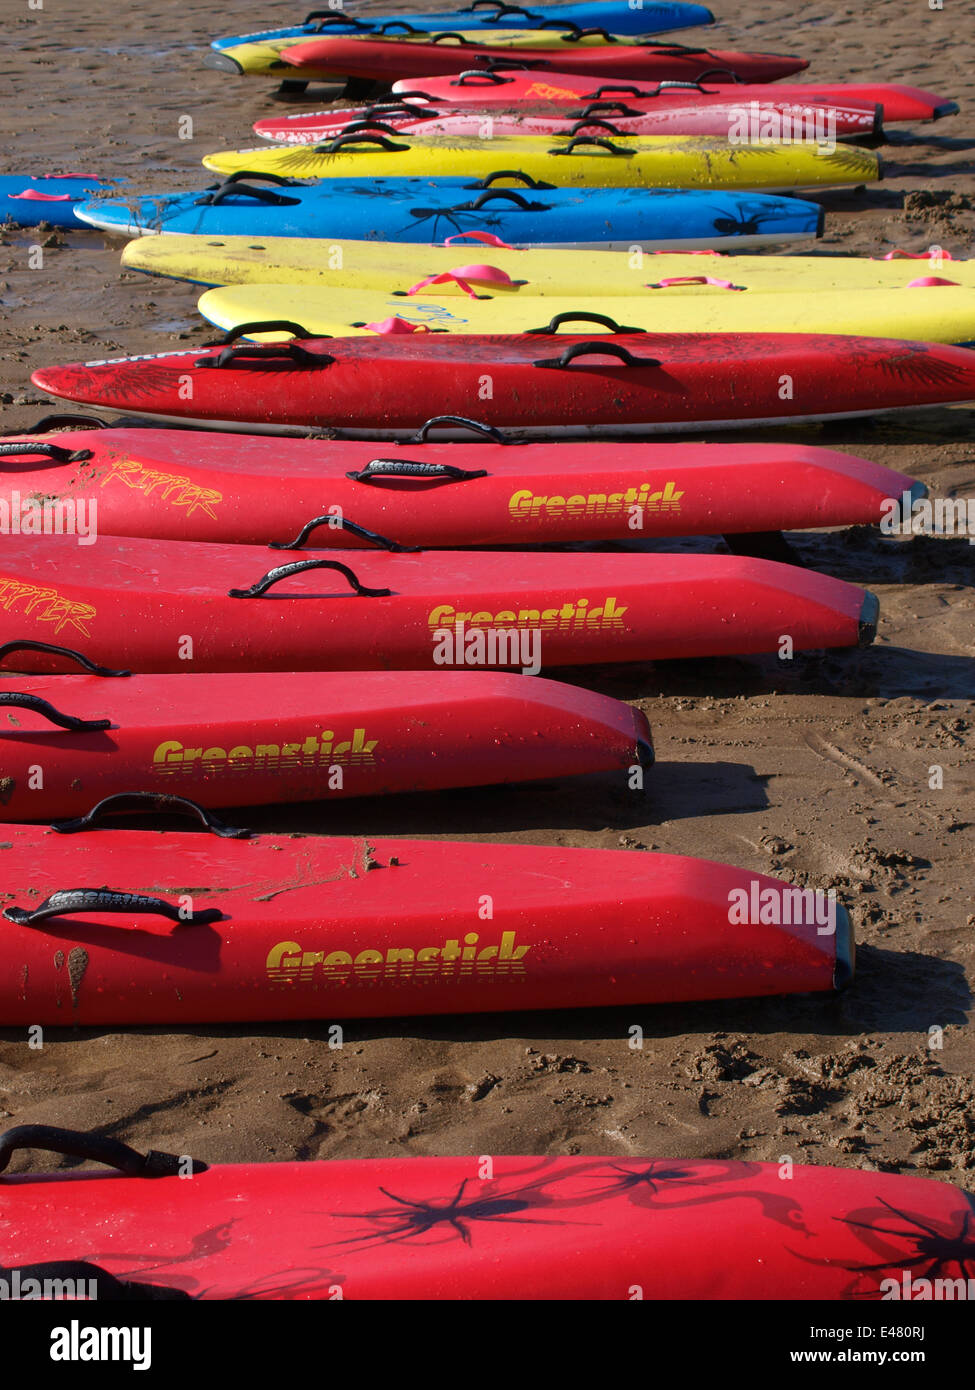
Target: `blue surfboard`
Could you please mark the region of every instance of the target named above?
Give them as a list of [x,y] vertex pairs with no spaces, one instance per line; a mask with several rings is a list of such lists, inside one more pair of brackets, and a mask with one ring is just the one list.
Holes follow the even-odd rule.
[[10,221],[19,226],[35,226],[42,222],[64,227],[80,227],[74,211],[83,202],[88,201],[93,193],[101,191],[117,191],[119,180],[109,182],[90,176],[59,177],[55,176],[5,175],[0,177],[0,223]]
[[303,24],[214,39],[210,47],[218,52],[241,44],[349,33],[395,34],[409,31],[442,32],[451,30],[532,29],[545,24],[563,23],[584,29],[601,28],[616,36],[646,36],[712,24],[715,16],[705,6],[689,3],[652,3],[648,0],[631,3],[627,0],[592,0],[560,5],[508,5],[481,0],[477,7],[427,14],[400,13],[373,20],[358,20],[339,10],[314,10]]
[[485,187],[485,182],[461,177],[444,178],[328,179],[313,183],[250,181],[244,173],[202,192],[135,198],[130,201],[99,199],[78,207],[79,219],[104,230],[130,236],[155,233],[303,237],[342,240],[371,240],[431,244],[469,230],[488,233],[513,246],[589,246],[607,249],[712,249],[726,244],[739,247],[820,236],[824,213],[818,204],[796,198],[729,191],[620,188]]

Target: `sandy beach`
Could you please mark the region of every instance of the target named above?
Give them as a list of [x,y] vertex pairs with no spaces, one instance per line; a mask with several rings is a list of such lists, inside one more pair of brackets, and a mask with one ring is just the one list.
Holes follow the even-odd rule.
[[[639,706],[653,725],[658,759],[644,799],[627,794],[617,777],[245,814],[256,828],[600,847],[708,857],[839,893],[851,910],[859,943],[859,975],[848,994],[660,1008],[372,1022],[348,1025],[342,1049],[330,1048],[327,1026],[51,1031],[39,1052],[12,1030],[0,1033],[1,1124],[47,1123],[85,1129],[215,1162],[502,1153],[791,1159],[945,1177],[975,1191],[975,1035],[971,1020],[975,774],[971,753],[975,683],[975,552],[965,539],[892,538],[859,528],[797,538],[803,562],[876,591],[883,614],[875,646],[865,651],[804,655],[785,668],[773,658],[688,662],[559,673]],[[8,95],[0,116],[5,171],[78,170],[129,179],[134,194],[202,187],[213,180],[198,162],[206,152],[254,144],[251,122],[275,110],[272,82],[226,76],[201,65],[211,36],[262,28],[284,12],[268,3],[147,0],[123,14],[106,0],[8,16],[0,70]],[[812,60],[806,79],[881,79],[918,85],[960,102],[960,114],[932,125],[891,129],[885,181],[867,191],[822,194],[828,217],[821,251],[879,256],[896,247],[971,255],[975,228],[975,68],[960,45],[972,6],[877,0],[864,7],[788,6],[777,0],[718,5],[728,21],[677,38],[724,47],[800,53]],[[36,366],[99,356],[153,352],[213,338],[195,312],[196,288],[119,271],[120,243],[97,232],[0,231],[0,429],[27,429],[52,406],[28,381]],[[794,437],[861,455],[922,479],[935,497],[975,496],[975,410],[958,409],[794,431]],[[19,1155],[15,1167],[48,1167],[52,1159]],[[28,265],[33,244],[44,248],[41,268]],[[631,1026],[643,1029],[642,1048],[631,1047]]]

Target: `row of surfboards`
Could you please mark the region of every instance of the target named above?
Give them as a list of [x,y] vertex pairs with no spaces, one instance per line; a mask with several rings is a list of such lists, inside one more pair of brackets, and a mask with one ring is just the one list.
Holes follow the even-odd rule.
[[[27,502],[3,548],[0,663],[24,673],[0,689],[6,778],[0,858],[7,871],[0,1015],[8,1024],[181,1025],[647,1003],[845,989],[854,974],[853,928],[833,896],[719,864],[667,855],[461,843],[255,835],[214,815],[226,808],[603,774],[635,791],[652,772],[652,732],[639,710],[571,685],[468,666],[554,666],[770,651],[868,644],[877,628],[877,600],[863,588],[760,556],[618,553],[620,541],[726,534],[734,551],[772,550],[779,530],[908,518],[924,486],[863,459],[796,445],[597,444],[589,436],[874,413],[975,399],[975,360],[963,304],[975,289],[967,262],[657,257],[648,252],[802,239],[822,230],[819,206],[761,191],[867,182],[880,168],[865,149],[727,148],[728,95],[700,89],[717,75],[769,79],[801,70],[804,61],[620,41],[712,21],[699,5],[592,3],[527,10],[478,2],[469,11],[368,22],[315,12],[302,26],[215,42],[214,66],[283,75],[291,89],[337,72],[367,81],[447,71],[447,88],[401,89],[394,102],[259,129],[286,147],[209,157],[221,185],[180,197],[78,200],[81,189],[32,180],[12,191],[23,216],[58,216],[141,237],[125,250],[126,267],[214,286],[200,306],[233,340],[210,348],[41,369],[32,380],[53,397],[141,419],[107,428],[99,419],[60,415],[0,441],[0,462]],[[953,1271],[971,1219],[971,1199],[949,1186],[874,1174],[722,1162],[499,1159],[486,1175],[465,1159],[195,1168],[191,1183],[171,1156],[35,1125],[0,1136],[0,1172],[21,1148],[98,1161],[119,1173],[54,1178],[0,1178],[5,1279],[92,1281],[98,1298],[377,1298],[880,1297],[886,1280]],[[911,88],[846,102],[842,135],[878,136],[881,119],[934,119],[951,105]],[[525,120],[504,118],[523,75],[497,65],[505,54],[581,78]],[[925,324],[934,343],[831,336],[849,303],[876,296],[864,324]],[[116,810],[185,810],[210,833],[100,829]],[[97,497],[98,546],[44,533],[43,506],[72,506],[84,540],[85,502]],[[657,84],[623,94],[632,109],[572,114],[564,103],[599,102],[601,74]],[[761,117],[785,118],[804,95],[755,99]],[[796,324],[797,291],[824,335],[771,333]],[[580,244],[644,248],[640,255],[582,255]],[[470,138],[471,104],[501,126]],[[556,550],[567,542],[617,543],[617,552]]]

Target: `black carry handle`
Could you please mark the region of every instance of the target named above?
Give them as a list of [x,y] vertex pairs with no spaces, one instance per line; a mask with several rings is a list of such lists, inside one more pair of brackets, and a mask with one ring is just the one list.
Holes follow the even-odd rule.
[[322,142],[311,147],[311,152],[327,154],[339,151],[348,145],[375,145],[385,150],[399,152],[408,151],[411,147],[407,144],[397,143],[384,136],[359,135],[354,133],[341,135],[329,141]]
[[[393,127],[376,118],[370,117],[363,117],[347,124],[343,130],[343,136],[360,131],[376,131],[390,135],[395,135],[399,132]],[[437,112],[426,112],[422,114],[429,117],[436,116]]]
[[223,915],[218,909],[210,908],[198,912],[184,913],[177,907],[163,899],[154,896],[102,888],[79,888],[56,891],[35,908],[29,910],[12,905],[3,911],[3,918],[18,925],[33,926],[59,916],[73,916],[90,913],[117,915],[136,913],[159,916],[181,925],[206,925],[222,919]]
[[611,317],[600,313],[581,311],[565,311],[554,316],[546,326],[525,331],[530,334],[556,334],[563,323],[583,321],[582,322],[599,324],[612,333],[619,334],[642,333],[647,331],[640,327],[620,325]]
[[310,338],[315,336],[311,331],[295,321],[280,319],[278,320],[263,320],[241,323],[226,331],[222,337],[206,346],[211,347],[223,347],[233,344],[240,338],[254,332],[269,332],[274,331],[289,332],[298,338]]
[[430,35],[429,43],[436,45],[449,40],[456,40],[459,46],[474,47],[484,47],[483,43],[467,39],[462,33],[455,31],[446,31]]
[[428,32],[417,28],[405,21],[390,20],[371,27],[369,32],[384,35],[396,31],[400,31],[406,34],[418,34]]
[[475,13],[482,7],[490,7],[498,12],[493,18],[503,15],[518,14],[531,18],[535,17],[533,12],[517,5],[510,5],[501,0],[476,0],[471,4],[461,9],[459,13]]
[[270,571],[248,589],[233,589],[228,592],[228,596],[236,598],[251,598],[261,596],[275,584],[293,575],[315,569],[331,569],[342,573],[358,596],[375,597],[389,596],[393,590],[385,589],[374,589],[363,586],[350,568],[338,562],[325,560],[306,560],[278,567]]
[[576,136],[582,130],[602,129],[615,136],[625,136],[626,132],[621,130],[611,122],[597,117],[598,118],[579,119],[565,132],[555,132],[560,136],[564,134],[570,137]]
[[347,472],[346,477],[352,481],[369,483],[382,478],[410,478],[433,479],[451,482],[465,481],[488,476],[487,470],[465,470],[453,465],[402,459],[387,459],[372,459],[363,470]]
[[22,434],[40,434],[62,429],[110,429],[111,425],[98,417],[81,414],[62,413],[47,415],[26,431],[20,430],[2,431],[1,435]]
[[699,74],[697,80],[698,84],[702,83],[707,80],[717,81],[718,79],[723,78],[730,80],[733,84],[747,84],[749,79],[740,75],[736,72],[730,69],[722,68],[713,68]]
[[296,186],[296,181],[290,177],[266,171],[237,170],[228,175],[223,181],[223,185],[213,185],[210,191],[214,191],[219,187],[226,185],[232,185],[241,181],[252,179],[263,182],[267,182],[280,186]]
[[50,443],[11,442],[7,443],[0,442],[0,458],[13,457],[42,456],[62,464],[86,461],[93,457],[93,451],[86,449],[72,451],[60,446]]
[[[336,359],[327,353],[313,353],[293,340],[287,342],[262,344],[254,343],[224,347],[218,356],[199,358],[195,363],[196,368],[222,369],[244,359],[270,360],[287,358],[294,365],[309,368],[323,368],[334,363]],[[240,325],[232,331],[235,335],[243,332],[266,331],[292,331],[297,325],[289,325],[284,320]],[[299,329],[302,336],[308,336],[304,329]]]
[[[88,1261],[64,1259],[9,1267],[0,1266],[0,1276],[10,1281],[16,1274],[22,1290],[28,1280],[38,1281],[43,1289],[45,1281],[74,1289],[76,1295],[71,1301],[149,1302],[175,1300],[193,1300],[189,1292],[169,1286],[120,1280],[100,1266]],[[94,1285],[91,1299],[77,1297],[77,1291]]]
[[[56,726],[74,732],[84,732],[103,731],[112,727],[112,721],[108,719],[98,719],[90,720],[66,714],[58,710],[47,701],[33,694],[0,691],[0,707],[27,709],[38,714]],[[1,735],[10,730],[0,730]]]
[[295,540],[287,543],[269,541],[269,547],[281,550],[294,550],[302,548],[305,542],[320,526],[329,525],[348,532],[377,547],[393,553],[416,553],[421,547],[403,545],[359,525],[351,520],[328,514],[324,514],[312,519],[304,525]]
[[601,344],[595,341],[574,344],[565,349],[559,358],[539,360],[531,364],[536,367],[558,369],[567,367],[576,358],[589,355],[609,355],[617,358],[627,366],[636,367],[658,367],[662,365],[659,360],[650,358],[637,358],[624,346],[612,343]]
[[553,19],[548,19],[541,22],[537,25],[538,30],[553,29],[558,29],[577,36],[589,31],[584,31],[580,25],[572,21]]
[[277,193],[270,189],[261,188],[242,181],[246,179],[264,179],[282,186],[295,186],[293,181],[278,175],[263,174],[253,171],[238,171],[229,176],[224,182],[210,189],[194,201],[194,206],[216,206],[222,203],[225,198],[233,194],[242,194],[260,203],[278,206],[298,205],[300,199]]
[[105,816],[126,811],[160,811],[165,813],[182,814],[195,818],[210,832],[222,838],[242,839],[251,837],[251,830],[228,826],[199,804],[187,798],[172,794],[141,791],[114,794],[102,799],[84,816],[51,823],[51,828],[58,833],[71,834],[97,826]]
[[550,206],[543,203],[533,202],[527,199],[515,190],[507,189],[488,189],[480,194],[476,199],[466,204],[459,205],[450,211],[478,211],[493,201],[506,201],[513,204],[522,210],[536,211],[547,210]]
[[584,100],[601,98],[605,93],[618,93],[638,97],[647,95],[644,89],[634,84],[627,84],[615,83],[601,85],[597,90],[586,97],[579,97]]
[[[178,1175],[185,1171],[183,1157],[165,1152],[150,1150],[144,1154],[117,1140],[89,1133],[45,1125],[20,1125],[8,1130],[0,1136],[0,1173],[6,1169],[13,1154],[19,1150],[28,1149],[40,1150],[86,1161],[96,1162],[117,1170],[126,1176],[152,1178]],[[190,1159],[193,1174],[206,1171],[207,1164]]]
[[132,673],[128,670],[113,670],[96,664],[84,655],[69,648],[33,640],[12,640],[0,646],[0,663],[9,655],[19,651],[31,651],[65,657],[78,663],[86,672],[103,677],[129,677]]
[[639,109],[631,107],[620,101],[591,101],[582,110],[566,113],[566,120],[580,120],[599,113],[607,114],[612,113],[620,117],[644,115]]
[[[612,35],[604,28],[593,27],[584,29],[574,25],[575,32],[567,33],[561,36],[565,42],[579,42],[586,37],[599,37],[607,44],[618,44],[621,40],[616,36]],[[539,27],[559,27],[558,21],[551,21]]]
[[456,78],[451,81],[450,85],[459,86],[494,86],[510,84],[514,79],[501,76],[498,72],[491,70],[469,70],[462,73]]
[[251,321],[237,324],[225,331],[222,337],[206,346],[212,347],[233,345],[237,340],[255,332],[289,332],[298,338],[309,338],[315,336],[310,330],[293,320],[278,319]]
[[386,116],[402,116],[420,118],[432,118],[441,114],[429,105],[412,105],[405,97],[418,94],[407,93],[403,95],[403,100],[376,103],[362,109],[362,119]]
[[556,185],[535,178],[520,170],[499,170],[488,175],[472,186],[487,189],[491,188],[495,180],[504,178],[521,180],[529,188],[535,190],[549,190],[554,189]]
[[465,417],[450,414],[432,417],[425,422],[414,435],[404,442],[408,444],[416,444],[425,443],[430,429],[440,425],[459,425],[490,438],[494,443],[505,444],[512,443],[496,427]]
[[[531,71],[542,69],[551,69],[552,65],[551,61],[547,59],[534,59],[527,61],[504,57],[489,56],[484,61],[484,70],[491,72],[499,72],[508,70]],[[451,85],[458,85],[452,82]]]
[[573,153],[578,146],[594,146],[607,150],[613,155],[619,157],[632,157],[635,151],[620,147],[608,139],[597,137],[589,137],[580,135],[572,138],[564,148],[551,149],[546,152],[551,155],[565,155]]
[[374,25],[343,15],[337,15],[334,10],[326,10],[312,11],[302,22],[300,28],[319,20],[323,21],[323,28],[335,25],[341,25],[355,30],[374,31]]
[[703,92],[701,84],[702,79],[694,80],[663,80],[659,82],[657,92],[653,95],[659,95],[662,91],[670,89],[688,89]]

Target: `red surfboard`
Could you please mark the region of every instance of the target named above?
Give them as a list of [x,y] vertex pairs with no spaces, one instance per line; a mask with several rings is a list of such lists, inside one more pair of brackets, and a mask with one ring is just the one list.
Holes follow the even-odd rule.
[[0,1016],[6,1025],[158,1025],[418,1015],[654,1003],[834,990],[852,979],[854,947],[849,919],[835,897],[725,865],[653,853],[424,841],[258,836],[246,841],[196,833],[82,829],[62,836],[34,826],[6,825],[0,843],[5,899],[0,947]]
[[565,684],[496,672],[319,672],[283,673],[146,675],[112,679],[91,675],[13,678],[0,684],[0,756],[5,774],[0,820],[25,821],[80,815],[102,798],[139,788],[186,797],[211,808],[477,786],[631,768],[652,762],[652,738],[644,715],[627,704]]
[[255,123],[253,128],[260,137],[282,144],[310,144],[361,129],[436,135],[499,135],[537,134],[568,135],[604,129],[607,122],[613,127],[612,133],[627,135],[684,135],[727,136],[744,113],[762,129],[774,128],[798,139],[820,136],[882,138],[881,107],[875,103],[844,101],[842,106],[821,102],[770,101],[767,87],[755,87],[767,96],[745,100],[737,94],[703,95],[696,89],[668,102],[636,101],[617,99],[570,105],[548,112],[498,108],[487,113],[479,107],[450,104],[448,99],[431,109],[403,100],[403,105],[378,103],[373,106],[269,117]]
[[[0,1140],[0,1165],[23,1165],[25,1148],[35,1170],[0,1176],[0,1219],[5,1279],[40,1296],[46,1279],[69,1279],[70,1296],[103,1300],[158,1298],[300,1300],[733,1300],[737,1301],[925,1299],[960,1296],[950,1281],[975,1279],[975,1202],[970,1194],[939,1180],[872,1171],[717,1159],[605,1157],[407,1157],[206,1166],[200,1155],[142,1154],[115,1140],[33,1125],[11,1129]],[[50,1152],[102,1163],[106,1168],[54,1172]]]
[[[546,108],[606,99],[646,105],[648,110],[695,101],[694,92],[659,81],[600,81],[580,72],[478,71],[472,63],[470,72],[406,78],[392,85],[397,98],[417,101],[428,100],[456,105]],[[752,100],[834,105],[840,107],[850,102],[881,105],[884,123],[931,121],[957,113],[958,103],[918,88],[881,82],[825,83],[777,83],[773,89],[763,84],[730,83],[719,74],[699,84],[698,100],[730,102],[747,107]]]
[[393,438],[411,435],[434,415],[471,416],[523,436],[553,437],[701,429],[817,420],[975,401],[975,351],[947,345],[843,335],[811,334],[563,334],[553,331],[508,336],[411,333],[217,347],[39,368],[31,377],[35,385],[57,398],[145,416],[243,428],[329,428],[349,436]]
[[[619,443],[610,451],[598,443],[527,444],[517,448],[476,439],[465,444],[407,444],[383,451],[368,443],[166,429],[86,429],[0,438],[0,504],[7,503],[14,533],[27,499],[39,497],[77,519],[94,516],[99,534],[252,544],[289,543],[317,516],[343,516],[405,544],[458,548],[703,534],[727,534],[875,523],[888,512],[891,499],[924,496],[924,485],[871,461],[791,442],[773,444]],[[356,548],[367,543],[339,526],[322,525],[314,530],[314,545]]]
[[314,75],[324,72],[388,82],[398,79],[429,74],[457,73],[465,69],[487,68],[496,63],[600,76],[619,76],[631,78],[704,80],[722,76],[731,81],[767,83],[807,69],[809,60],[785,55],[714,50],[672,44],[608,42],[598,47],[584,47],[567,40],[562,48],[511,48],[479,42],[450,43],[394,41],[333,37],[296,44],[282,49],[280,57],[299,78],[305,70]]
[[[103,537],[93,546],[78,545],[76,537],[49,535],[42,541],[9,537],[0,558],[0,643],[27,639],[75,646],[100,665],[144,672],[319,670],[430,670],[453,666],[528,667],[640,661],[868,644],[875,633],[878,606],[873,595],[853,584],[777,562],[723,555],[428,551],[415,553],[327,552],[329,558],[284,558],[265,548]],[[64,670],[62,659],[31,651],[16,658],[23,670]]]

